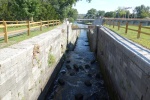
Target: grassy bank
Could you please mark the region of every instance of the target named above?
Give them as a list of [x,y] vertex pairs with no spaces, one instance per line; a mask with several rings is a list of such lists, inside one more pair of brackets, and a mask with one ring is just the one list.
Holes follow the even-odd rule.
[[[138,40],[137,37],[138,32],[133,32],[135,31],[128,30],[128,32],[129,33],[125,34],[125,29],[124,28],[120,28],[120,29],[119,31],[117,25],[114,29],[113,26],[105,25],[104,26],[110,29],[120,35],[126,38],[131,40],[132,41],[137,43],[149,49],[150,49],[150,35],[141,34],[140,38]],[[145,32],[150,33],[150,30],[146,29],[142,29],[141,31]],[[138,30],[138,27],[134,26],[130,26],[128,27],[134,29]]]
[[30,38],[38,35],[51,30],[57,27],[56,25],[55,27],[43,28],[43,30],[42,31],[36,30],[38,31],[32,31],[30,34],[30,36],[27,36],[27,33],[15,36],[9,38],[8,43],[4,43],[4,39],[0,39],[0,49],[3,48],[4,48],[11,45],[19,42]]

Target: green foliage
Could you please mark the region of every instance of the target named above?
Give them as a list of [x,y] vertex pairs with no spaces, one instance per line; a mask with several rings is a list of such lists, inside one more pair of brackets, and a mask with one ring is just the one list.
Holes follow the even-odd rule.
[[147,7],[143,5],[135,7],[135,10],[134,8],[133,13],[130,13],[129,9],[128,11],[127,8],[122,7],[118,7],[118,9],[116,11],[106,12],[104,16],[106,17],[110,17],[111,19],[111,17],[116,18],[114,17],[119,18],[129,18],[130,17],[131,18],[136,17],[141,18],[145,18],[150,17],[150,8],[148,5]]
[[[0,20],[32,20],[36,21],[38,20],[42,20],[57,19],[64,20],[64,18],[70,18],[75,20],[77,17],[78,12],[77,11],[76,9],[72,9],[72,5],[81,0],[0,0]],[[87,2],[91,2],[91,0],[86,0]]]
[[11,20],[14,18],[12,10],[13,6],[12,5],[12,1],[7,2],[9,1],[7,0],[0,0],[0,20],[6,19]]
[[112,11],[109,12],[106,12],[104,16],[105,17],[107,17],[111,18],[117,16],[115,15],[116,13]]
[[97,10],[93,8],[92,8],[89,10],[88,11],[85,16],[85,18],[95,18],[97,13]]
[[124,8],[118,7],[118,9],[116,11],[118,17],[124,17],[126,13],[126,10]]
[[97,10],[93,8],[89,10],[88,10],[87,14],[86,12],[85,18],[94,18],[102,16],[104,16],[105,12],[106,11],[100,11],[102,10],[97,11]]
[[40,7],[41,9],[39,16],[35,19],[38,20],[40,19],[41,20],[46,20],[59,19],[58,16],[57,12],[56,11],[52,5],[48,3],[44,2],[43,1]]
[[39,15],[40,9],[40,1],[38,0],[13,0],[15,1],[11,4],[13,5],[13,9],[12,9],[14,13],[14,15],[18,20],[29,19],[32,17],[35,17]]
[[69,8],[67,13],[67,17],[70,19],[67,19],[71,22],[75,22],[73,21],[76,20],[78,15],[78,13],[77,9],[72,8],[70,7],[71,8],[67,7]]
[[55,63],[56,59],[54,56],[55,55],[53,55],[50,53],[49,52],[48,59],[48,65],[50,66]]
[[98,10],[96,15],[97,17],[104,16],[105,15],[105,11],[103,11],[99,10],[99,12]]
[[147,7],[143,5],[139,6],[138,5],[135,9],[136,13],[138,18],[143,18],[150,17],[150,7],[148,5]]
[[68,20],[70,22],[74,22],[74,20],[71,16]]

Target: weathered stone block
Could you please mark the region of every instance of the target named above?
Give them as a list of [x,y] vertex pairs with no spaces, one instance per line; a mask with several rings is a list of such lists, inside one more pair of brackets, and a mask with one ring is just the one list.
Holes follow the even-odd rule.
[[[146,88],[149,88],[149,78],[145,78],[148,77],[149,77],[150,69],[150,59],[149,54],[150,51],[143,47],[133,42],[122,37],[107,29],[101,28],[99,31],[98,35],[98,39],[96,42],[98,43],[96,49],[97,47],[97,58],[98,62],[103,65],[101,68],[108,75],[105,75],[110,77],[106,79],[111,79],[110,83],[111,82],[116,85],[115,87],[121,98],[121,99],[126,100],[142,100],[140,99],[146,100],[149,96],[143,94],[147,94],[149,89]],[[91,43],[94,41],[91,41],[93,37],[92,36],[88,34],[89,39]]]

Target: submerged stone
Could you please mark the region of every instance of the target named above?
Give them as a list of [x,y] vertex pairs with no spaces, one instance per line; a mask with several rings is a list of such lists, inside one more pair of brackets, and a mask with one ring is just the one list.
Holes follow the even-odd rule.
[[75,100],[83,100],[83,94],[80,93],[78,94],[75,95]]
[[70,65],[66,65],[66,67],[68,70],[72,68],[71,67]]
[[109,100],[109,98],[108,93],[104,90],[103,89],[99,92],[94,93],[89,97],[88,98],[87,100]]
[[60,73],[65,74],[67,72],[65,70],[61,70]]
[[62,79],[58,79],[58,83],[61,85],[65,85],[65,81]]
[[92,59],[91,64],[94,64],[95,62],[95,60],[93,60]]
[[83,66],[79,66],[79,69],[84,70]]
[[100,77],[101,79],[101,76],[98,72],[95,77],[99,79]]
[[74,76],[75,74],[75,72],[71,72],[70,75],[70,76]]
[[85,64],[85,68],[88,69],[91,67],[87,64],[86,66]]
[[72,61],[69,60],[65,62],[69,63]]
[[79,71],[79,69],[78,65],[74,64],[73,66],[76,71]]
[[90,77],[92,77],[92,74],[88,73],[87,75]]
[[89,87],[93,85],[91,84],[90,80],[88,80],[84,82],[85,85]]

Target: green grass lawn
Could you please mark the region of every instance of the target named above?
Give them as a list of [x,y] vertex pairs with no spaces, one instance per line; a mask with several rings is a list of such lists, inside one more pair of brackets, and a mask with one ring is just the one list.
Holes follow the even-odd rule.
[[[26,29],[27,29],[27,26],[17,26],[13,27],[7,27],[7,31],[9,32],[17,30]],[[3,33],[3,28],[0,28],[0,33]],[[34,25],[30,25],[30,27],[38,26],[36,24]]]
[[[0,39],[0,49],[3,48],[4,48],[11,45],[19,42],[30,38],[38,35],[53,29],[57,27],[55,26],[53,27],[47,27],[49,28],[45,27],[44,29],[44,26],[42,31],[38,30],[36,31],[30,32],[30,36],[27,36],[27,33],[16,36],[11,37],[8,39],[8,43],[4,43],[4,39]],[[20,29],[23,28],[22,26]]]
[[[133,32],[135,31],[128,30],[128,32],[129,33],[125,34],[125,29],[124,28],[120,28],[120,29],[119,31],[117,26],[116,25],[113,29],[113,26],[105,25],[104,26],[106,27],[117,33],[122,36],[131,40],[132,41],[137,43],[149,49],[150,49],[150,35],[146,35],[141,33],[141,35],[139,39],[137,39],[137,36],[138,32]],[[146,29],[142,28],[141,31],[145,32],[150,33],[150,29]],[[138,30],[138,27],[136,26],[129,26],[129,28],[133,29]]]

